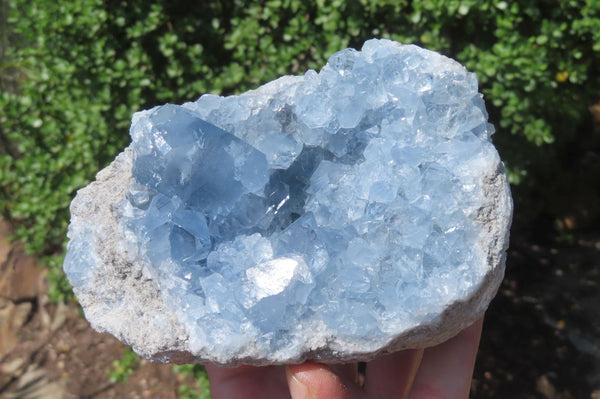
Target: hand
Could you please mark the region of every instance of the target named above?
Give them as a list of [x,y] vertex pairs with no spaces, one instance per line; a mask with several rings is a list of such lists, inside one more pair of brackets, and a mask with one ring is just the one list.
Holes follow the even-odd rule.
[[440,345],[422,350],[408,350],[382,356],[367,363],[364,380],[359,383],[358,379],[357,364],[330,365],[308,362],[301,364],[284,366],[252,367],[246,366],[232,369],[222,368],[212,365],[206,367],[210,381],[212,399],[279,399],[283,398],[302,399],[385,399],[389,398],[398,399],[461,399],[468,398],[473,370],[484,319],[480,319],[455,337]]

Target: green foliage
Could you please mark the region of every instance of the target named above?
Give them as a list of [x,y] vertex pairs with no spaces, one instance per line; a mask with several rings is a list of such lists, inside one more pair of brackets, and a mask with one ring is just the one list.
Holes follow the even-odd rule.
[[71,286],[62,270],[62,263],[64,259],[64,254],[56,256],[48,256],[41,259],[43,264],[47,265],[48,272],[45,279],[48,281],[48,289],[47,294],[50,301],[54,303],[61,302],[67,302],[76,300]]
[[136,370],[139,366],[140,359],[138,355],[129,348],[123,352],[121,359],[113,360],[112,367],[109,371],[109,379],[112,384],[119,382],[126,382],[128,377]]
[[201,365],[191,365],[178,365],[172,366],[175,372],[180,374],[184,377],[192,376],[196,383],[195,387],[184,384],[180,385],[178,391],[178,399],[211,399],[209,383],[205,368]]
[[132,112],[162,103],[190,101],[207,92],[226,94],[246,90],[283,74],[303,73],[307,68],[319,68],[332,53],[348,46],[358,47],[369,37],[386,37],[405,42],[413,42],[454,57],[478,74],[497,131],[496,140],[507,163],[512,181],[532,188],[544,174],[561,168],[556,159],[566,144],[573,140],[586,115],[586,107],[596,101],[600,84],[600,3],[590,0],[530,0],[518,2],[495,0],[426,0],[417,2],[384,0],[330,1],[271,0],[259,1],[228,0],[196,2],[192,7],[185,1],[47,0],[0,0],[6,21],[0,56],[0,212],[18,225],[16,236],[26,242],[30,253],[49,254],[61,252],[68,219],[68,205],[77,189],[88,183],[128,142],[127,131]]

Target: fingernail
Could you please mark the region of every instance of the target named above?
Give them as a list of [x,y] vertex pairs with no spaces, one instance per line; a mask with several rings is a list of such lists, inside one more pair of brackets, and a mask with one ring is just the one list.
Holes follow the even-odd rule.
[[298,378],[296,373],[290,368],[294,366],[286,366],[286,374],[289,388],[292,399],[309,399],[309,391],[307,386]]

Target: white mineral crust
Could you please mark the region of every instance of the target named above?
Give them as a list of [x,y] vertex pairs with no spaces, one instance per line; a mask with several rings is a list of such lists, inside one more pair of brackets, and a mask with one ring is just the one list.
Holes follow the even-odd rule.
[[215,362],[226,366],[292,363],[309,359],[324,362],[366,361],[384,353],[439,344],[482,316],[503,278],[512,203],[504,168],[490,138],[493,133],[475,75],[456,62],[431,51],[386,40],[368,40],[360,52],[349,48],[334,54],[320,72],[310,70],[303,76],[286,76],[238,96],[205,95],[181,106],[169,104],[134,114],[131,130],[132,143],[88,186],[80,190],[71,205],[70,243],[63,267],[93,328],[111,333],[145,357],[162,362]]

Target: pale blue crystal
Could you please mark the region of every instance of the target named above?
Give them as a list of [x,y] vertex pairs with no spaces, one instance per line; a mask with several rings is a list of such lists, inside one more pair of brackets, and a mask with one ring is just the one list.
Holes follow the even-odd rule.
[[[466,204],[476,203],[472,174],[459,166],[488,152],[489,134],[485,110],[473,75],[458,67],[441,72],[432,71],[429,54],[418,48],[389,46],[386,42],[372,41],[361,52],[348,49],[334,55],[318,76],[310,73],[305,81],[295,81],[272,99],[261,100],[251,94],[226,98],[205,95],[195,104],[161,106],[140,115],[132,126],[134,160],[133,175],[138,183],[129,198],[132,205],[141,209],[154,196],[143,216],[131,219],[130,226],[143,238],[143,249],[154,265],[172,259],[180,270],[172,276],[193,273],[196,280],[169,294],[174,298],[189,294],[191,286],[202,286],[202,294],[215,303],[205,305],[195,304],[184,312],[192,323],[194,315],[214,315],[227,309],[239,323],[247,321],[261,331],[291,329],[304,317],[327,318],[331,311],[337,315],[334,320],[322,320],[328,325],[365,338],[376,332],[364,327],[372,317],[397,318],[409,299],[424,296],[422,286],[435,278],[436,286],[469,289],[455,272],[462,263],[484,262],[463,237],[474,233],[473,212]],[[301,143],[305,129],[319,130],[323,149]],[[381,305],[376,298],[400,288],[396,304]],[[393,281],[402,281],[401,287],[389,285]],[[433,297],[443,295],[435,291],[426,295]]]
[[[475,245],[482,228],[475,220],[486,194],[480,174],[500,163],[489,136],[493,133],[475,76],[456,63],[429,51],[384,40],[370,40],[358,51],[349,48],[333,55],[321,72],[309,71],[301,77],[285,77],[239,96],[221,97],[208,94],[181,106],[168,104],[135,114],[131,128],[133,161],[132,180],[120,209],[128,228],[135,234],[141,253],[168,306],[173,309],[189,331],[191,350],[216,352],[215,358],[229,358],[241,347],[250,345],[258,351],[279,353],[276,358],[296,357],[314,328],[320,334],[381,347],[404,327],[430,321],[438,315],[440,304],[466,299],[487,267],[486,251]],[[71,244],[64,267],[74,285],[85,284],[89,272],[72,266],[86,249],[81,243]]]

